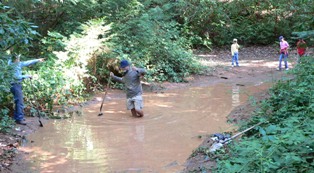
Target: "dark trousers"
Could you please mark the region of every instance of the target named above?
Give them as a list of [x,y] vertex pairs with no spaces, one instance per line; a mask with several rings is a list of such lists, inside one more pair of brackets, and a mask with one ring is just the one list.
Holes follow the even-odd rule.
[[20,121],[24,119],[24,110],[23,112],[24,106],[23,98],[22,85],[19,83],[12,83],[11,86],[10,90],[12,93],[14,97],[15,108],[14,113],[14,118],[16,121]]

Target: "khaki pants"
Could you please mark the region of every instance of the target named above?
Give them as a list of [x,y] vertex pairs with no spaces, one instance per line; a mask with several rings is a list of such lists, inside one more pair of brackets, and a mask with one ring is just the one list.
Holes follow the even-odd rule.
[[127,110],[130,110],[134,108],[137,110],[142,110],[143,106],[143,102],[142,95],[139,95],[131,98],[127,98],[126,102]]

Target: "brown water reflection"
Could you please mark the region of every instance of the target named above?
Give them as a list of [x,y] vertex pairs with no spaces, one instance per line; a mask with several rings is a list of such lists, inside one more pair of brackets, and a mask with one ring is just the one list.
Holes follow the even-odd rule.
[[32,172],[80,172],[84,173],[103,172],[177,172],[183,169],[184,163],[191,153],[202,141],[196,137],[202,135],[226,131],[231,129],[230,125],[226,123],[226,117],[234,107],[246,101],[249,95],[255,92],[266,89],[268,85],[263,85],[247,87],[239,86],[228,86],[223,84],[212,87],[204,87],[188,88],[177,90],[166,91],[165,93],[144,93],[145,118],[134,118],[125,108],[125,99],[112,99],[105,102],[103,116],[97,116],[99,112],[99,103],[85,107],[81,116],[73,116],[73,118],[66,120],[54,120],[28,137],[28,141],[23,148],[30,153],[29,165]]

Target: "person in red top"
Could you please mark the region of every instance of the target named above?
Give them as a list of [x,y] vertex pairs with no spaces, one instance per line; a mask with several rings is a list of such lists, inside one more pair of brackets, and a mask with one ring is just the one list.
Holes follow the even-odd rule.
[[305,41],[304,41],[301,37],[297,43],[297,50],[299,57],[298,56],[298,61],[299,63],[299,58],[303,56],[305,54],[307,47],[307,45]]

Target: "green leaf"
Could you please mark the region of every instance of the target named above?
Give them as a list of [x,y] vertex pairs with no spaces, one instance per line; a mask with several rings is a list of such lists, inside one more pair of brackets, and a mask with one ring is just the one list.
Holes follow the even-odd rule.
[[259,129],[259,133],[263,136],[267,135],[266,134],[266,131],[261,127]]

